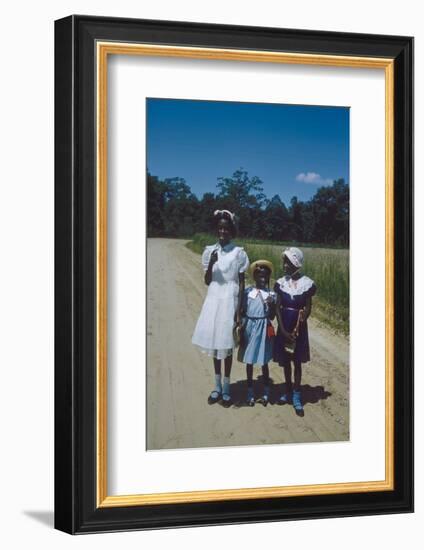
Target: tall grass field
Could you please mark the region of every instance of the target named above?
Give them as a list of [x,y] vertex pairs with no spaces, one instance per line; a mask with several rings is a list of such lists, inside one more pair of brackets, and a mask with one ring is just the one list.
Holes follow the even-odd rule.
[[[300,247],[304,253],[305,260],[302,272],[315,281],[317,288],[317,292],[313,300],[312,316],[334,330],[347,336],[349,332],[349,249],[327,248],[305,245]],[[274,266],[274,273],[271,285],[283,275],[281,256],[283,249],[288,246],[293,246],[293,243],[272,243],[238,238],[234,240],[238,246],[243,246],[247,253],[251,263],[260,259],[270,260]],[[206,246],[215,243],[217,239],[213,234],[195,234],[192,240],[187,243],[187,247],[200,255]],[[247,283],[251,285],[252,281],[248,274]]]

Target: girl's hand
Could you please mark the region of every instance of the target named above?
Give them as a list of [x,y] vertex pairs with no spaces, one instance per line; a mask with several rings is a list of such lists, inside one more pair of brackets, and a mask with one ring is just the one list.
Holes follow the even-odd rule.
[[295,336],[293,333],[290,333],[286,331],[284,331],[283,334],[286,339],[290,341],[288,342],[294,343],[296,337]]
[[273,299],[269,294],[268,296],[265,301],[266,301],[266,302],[268,306],[272,306],[275,303]]
[[209,265],[212,266],[217,262],[218,258],[218,254],[217,250],[214,250],[211,254],[209,262]]
[[306,313],[304,309],[301,309],[299,313],[299,322],[302,323],[305,321],[306,317]]

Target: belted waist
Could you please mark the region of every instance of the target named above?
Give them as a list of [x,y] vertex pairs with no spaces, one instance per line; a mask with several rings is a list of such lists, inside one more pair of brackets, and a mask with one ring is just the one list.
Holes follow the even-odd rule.
[[246,316],[247,319],[257,320],[260,319],[266,319],[269,317],[265,316],[259,317]]
[[295,311],[299,311],[304,308],[300,308],[284,307],[283,305],[282,309]]

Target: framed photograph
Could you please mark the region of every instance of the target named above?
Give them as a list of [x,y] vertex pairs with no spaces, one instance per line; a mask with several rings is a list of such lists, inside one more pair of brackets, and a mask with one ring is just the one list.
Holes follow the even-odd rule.
[[77,16],[55,22],[55,526],[68,534],[407,512],[413,511],[413,116],[413,38],[404,37]]

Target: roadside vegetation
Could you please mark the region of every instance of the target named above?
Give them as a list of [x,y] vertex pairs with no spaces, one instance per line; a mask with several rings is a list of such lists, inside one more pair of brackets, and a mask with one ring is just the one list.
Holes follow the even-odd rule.
[[236,213],[238,221],[238,237],[235,242],[245,247],[251,261],[262,258],[272,261],[275,267],[275,278],[282,276],[281,261],[281,252],[284,246],[300,246],[305,254],[304,272],[317,283],[317,294],[314,300],[313,316],[333,329],[346,335],[349,333],[349,185],[342,179],[335,180],[332,184],[319,187],[308,201],[300,201],[294,195],[286,206],[278,194],[268,198],[264,193],[264,182],[257,176],[251,176],[241,168],[228,177],[217,177],[216,192],[205,192],[201,198],[196,196],[183,178],[175,177],[161,180],[148,172],[146,180],[147,186],[147,237],[189,238],[188,248],[200,254],[206,245],[215,243],[213,213],[217,209],[227,209]]
[[[349,250],[302,245],[301,247],[305,257],[303,272],[315,281],[317,288],[317,293],[313,300],[313,317],[324,323],[335,331],[345,335],[349,335]],[[281,253],[286,246],[294,246],[293,242],[282,242],[269,244],[268,242],[252,241],[248,239],[236,238],[235,243],[245,248],[251,262],[261,259],[267,259],[273,263],[275,270],[272,285],[283,274],[281,262]],[[189,249],[199,254],[203,252],[205,246],[212,244],[218,239],[212,234],[195,234],[193,239],[186,244]],[[248,277],[248,284],[252,282]]]

